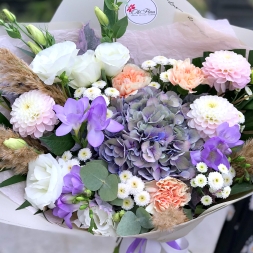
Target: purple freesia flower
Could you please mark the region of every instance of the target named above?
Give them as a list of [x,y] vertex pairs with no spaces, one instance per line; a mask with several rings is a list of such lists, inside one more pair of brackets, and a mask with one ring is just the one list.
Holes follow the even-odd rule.
[[68,99],[63,107],[59,105],[55,105],[53,108],[56,113],[57,118],[63,123],[57,128],[56,132],[56,136],[63,136],[69,133],[74,129],[74,130],[78,130],[83,122],[87,119],[88,113],[85,111],[88,109],[89,103],[89,99],[87,97],[77,100],[70,98]]
[[88,124],[87,128],[88,130],[88,134],[87,138],[90,145],[94,147],[97,147],[101,145],[104,140],[104,135],[103,130],[106,130],[113,133],[118,132],[124,129],[124,126],[115,121],[111,119],[107,119],[107,106],[105,100],[102,96],[100,96],[93,100],[93,101],[89,110],[87,120],[88,118]]
[[83,192],[84,189],[84,185],[81,179],[80,174],[80,167],[76,165],[77,166],[73,166],[70,172],[64,178],[64,184],[63,188],[62,193],[70,193],[73,195],[77,195]]

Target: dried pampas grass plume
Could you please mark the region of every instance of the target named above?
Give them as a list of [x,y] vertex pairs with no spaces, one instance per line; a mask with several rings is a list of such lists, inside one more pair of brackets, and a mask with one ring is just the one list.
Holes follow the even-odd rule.
[[17,57],[8,50],[6,49],[0,48],[0,90],[7,94],[11,94],[20,95],[26,92],[33,90],[39,90],[53,98],[57,104],[64,105],[66,100],[62,91],[58,86],[54,85],[49,86],[44,84],[39,78],[29,67],[25,62]]
[[169,208],[162,212],[156,212],[153,214],[152,221],[155,228],[159,231],[168,231],[166,230],[172,231],[175,226],[185,222],[189,220],[186,216],[182,209],[178,208],[169,207]]
[[[251,165],[247,170],[251,176],[252,174],[253,176],[253,139],[249,139],[251,140],[246,141],[242,148],[239,152],[234,155],[234,159],[235,158],[239,156],[245,157],[245,162],[243,162]],[[235,169],[236,173],[236,177],[241,177],[243,176],[245,172],[244,167],[243,169],[241,165],[240,167],[240,163],[237,163],[232,161],[231,166]]]
[[[16,150],[11,149],[6,147],[3,143],[6,140],[12,138],[18,139],[21,138],[18,134],[9,129],[4,128],[6,127],[0,126],[0,171],[6,168],[14,170],[15,174],[26,174],[28,171],[28,163],[34,160],[38,157],[38,155],[33,148],[29,146]],[[29,138],[28,138],[24,140],[26,141],[28,145],[31,143]]]

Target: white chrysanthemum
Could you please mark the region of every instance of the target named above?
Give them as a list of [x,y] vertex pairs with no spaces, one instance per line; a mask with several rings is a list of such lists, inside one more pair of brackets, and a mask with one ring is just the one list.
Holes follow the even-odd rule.
[[164,82],[169,82],[169,76],[168,72],[162,72],[160,75],[160,79]]
[[212,194],[214,194],[218,191],[211,188],[209,188],[209,192]]
[[72,153],[69,151],[65,151],[62,156],[62,159],[65,161],[67,161],[71,159],[72,157]]
[[129,171],[124,171],[120,173],[119,177],[122,183],[126,183],[129,179],[133,177],[132,173]]
[[98,81],[92,84],[92,87],[96,87],[100,89],[103,89],[107,84],[105,81],[101,80],[99,81]]
[[153,58],[153,61],[158,64],[161,65],[168,65],[169,63],[169,59],[163,56],[157,56]]
[[239,113],[239,123],[241,124],[245,123],[245,117],[240,111]]
[[53,107],[55,104],[54,100],[49,96],[37,90],[34,90],[24,93],[16,99],[12,106],[12,110],[10,114],[11,116],[10,122],[13,126],[13,130],[18,132],[23,138],[29,135],[38,138],[42,137],[44,132],[49,131],[53,131],[54,127],[58,121],[54,111],[53,112]]
[[65,170],[65,169],[69,171],[73,168],[71,167],[78,165],[76,166],[80,166],[80,162],[76,159],[72,159],[67,161],[64,161],[61,157],[58,161],[58,162],[63,169]]
[[251,89],[247,86],[245,88],[245,92],[250,96],[253,94]]
[[150,202],[150,194],[146,191],[142,191],[144,192],[141,192],[135,195],[134,199],[135,203],[139,206],[145,206],[149,204]]
[[128,186],[129,184],[130,190],[130,194],[136,195],[137,194],[143,191],[143,190],[145,186],[144,182],[139,178],[135,176],[131,177],[127,182]]
[[114,114],[111,110],[107,109],[107,119],[112,118],[113,114]]
[[89,98],[90,100],[94,100],[96,98],[101,95],[101,90],[99,88],[95,87],[90,87],[92,88],[89,88],[84,91],[84,96]]
[[224,199],[228,198],[231,192],[231,187],[229,186],[228,186],[224,187],[224,189],[222,191],[222,198]]
[[84,148],[80,150],[78,154],[78,156],[79,160],[84,161],[84,162],[88,160],[92,157],[92,153],[90,149],[88,148]]
[[170,65],[174,66],[177,62],[177,60],[170,58],[169,61],[169,65]]
[[104,89],[106,90],[104,91],[106,96],[110,97],[114,97],[115,98],[119,97],[120,94],[118,90],[114,88],[106,88],[108,89]]
[[224,174],[228,174],[228,169],[224,164],[220,164],[218,167],[219,171]]
[[194,188],[198,187],[197,186],[196,181],[195,183],[195,178],[193,178],[192,180],[191,178],[190,185]]
[[75,98],[80,98],[84,95],[84,91],[87,89],[83,87],[76,89],[74,95]]
[[207,195],[203,196],[201,199],[201,203],[206,206],[208,206],[212,204],[212,202],[213,202],[211,197]]
[[147,71],[155,69],[156,65],[157,65],[154,61],[150,60],[145,61],[143,62],[141,67],[143,67],[141,68]]
[[126,198],[123,200],[122,208],[124,208],[122,209],[129,211],[127,210],[131,210],[134,206],[134,202],[132,198],[130,197]]
[[203,162],[199,162],[196,166],[197,170],[202,173],[206,173],[208,169],[208,166]]
[[105,99],[105,100],[107,107],[110,103],[110,101],[108,97],[104,95],[101,96]]
[[212,137],[216,136],[216,128],[223,123],[226,122],[228,123],[230,127],[235,125],[240,122],[239,115],[239,111],[232,105],[234,104],[229,103],[227,99],[217,96],[206,95],[208,96],[202,96],[194,101],[190,106],[191,110],[186,114],[190,119],[187,124],[192,128],[197,129],[199,133],[202,138]]
[[229,174],[224,174],[222,175],[224,180],[224,186],[226,187],[227,186],[231,186],[233,182],[233,178],[231,174],[227,173]]
[[209,174],[208,179],[208,183],[212,189],[217,190],[221,189],[223,187],[224,181],[222,175],[218,172],[212,172],[210,173]]
[[200,174],[198,175],[197,175],[195,179],[195,183],[197,186],[198,187],[199,187],[203,188],[207,183],[207,179],[205,175]]
[[155,87],[153,88],[159,89],[161,85],[157,82],[152,82],[147,86]]
[[118,186],[118,195],[117,195],[119,199],[125,199],[129,196],[130,192],[130,189],[128,185],[123,183],[119,183]]
[[236,175],[236,172],[234,168],[232,167],[230,167],[229,172],[229,173],[232,177],[233,179]]

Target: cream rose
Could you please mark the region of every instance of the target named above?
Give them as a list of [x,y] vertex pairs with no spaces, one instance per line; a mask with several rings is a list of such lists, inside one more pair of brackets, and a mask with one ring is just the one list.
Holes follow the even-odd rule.
[[54,83],[56,76],[61,75],[65,70],[67,75],[69,75],[72,69],[72,66],[74,62],[74,58],[77,56],[78,52],[75,43],[68,41],[56,44],[44,50],[37,54],[30,66],[34,73],[36,73],[43,82],[48,85],[52,85]]
[[75,63],[72,69],[72,71],[70,77],[72,80],[69,85],[70,86],[75,89],[77,89],[81,87],[85,87],[89,86],[100,78],[101,74],[101,68],[99,62],[96,60],[94,51],[90,50],[88,50],[84,55],[78,56],[75,59]]
[[62,167],[57,161],[51,154],[41,154],[36,160],[29,163],[28,172],[25,191],[25,199],[29,201],[33,206],[43,210],[44,207],[48,206],[53,209],[55,202],[62,193],[63,182],[63,178],[68,172],[67,167]]
[[124,46],[117,42],[113,42],[115,43],[103,43],[99,45],[95,51],[96,58],[97,58],[101,65],[101,68],[104,69],[107,76],[111,77],[115,76],[121,72],[123,68],[130,58],[130,54],[128,49]]

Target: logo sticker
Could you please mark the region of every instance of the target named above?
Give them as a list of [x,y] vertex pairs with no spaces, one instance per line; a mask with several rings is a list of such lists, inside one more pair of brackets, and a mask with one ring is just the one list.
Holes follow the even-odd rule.
[[125,8],[125,12],[128,17],[129,20],[134,23],[138,25],[145,25],[150,23],[156,18],[158,10],[156,4],[151,0],[129,0],[128,3]]

